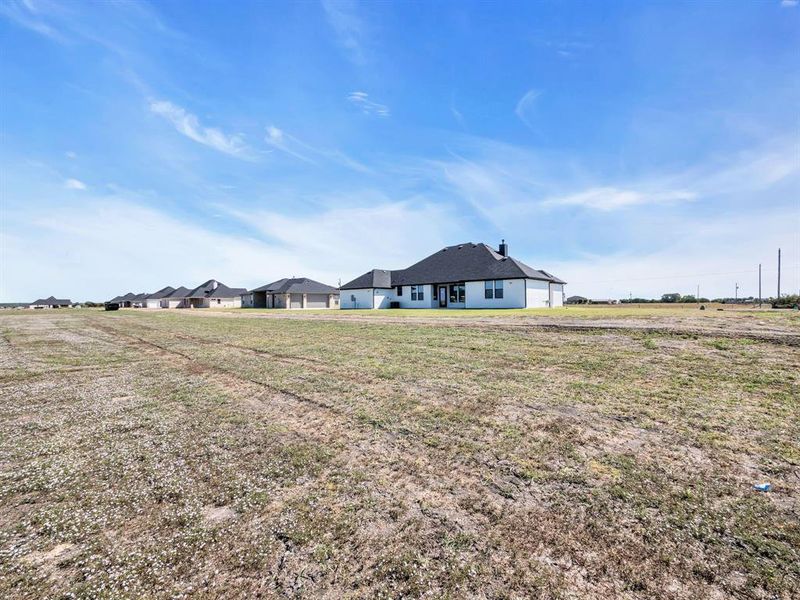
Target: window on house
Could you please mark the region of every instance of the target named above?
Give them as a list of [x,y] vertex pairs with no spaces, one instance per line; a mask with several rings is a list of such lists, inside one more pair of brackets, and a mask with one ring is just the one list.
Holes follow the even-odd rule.
[[411,286],[411,300],[414,301],[420,300],[424,300],[424,286],[420,285]]
[[503,280],[486,280],[485,283],[485,299],[503,299]]
[[217,304],[221,304],[221,299],[217,299]]
[[450,303],[465,303],[465,284],[456,284],[449,286],[449,299]]
[[403,287],[401,286],[397,286],[396,291],[396,295],[398,296],[402,296],[403,294]]

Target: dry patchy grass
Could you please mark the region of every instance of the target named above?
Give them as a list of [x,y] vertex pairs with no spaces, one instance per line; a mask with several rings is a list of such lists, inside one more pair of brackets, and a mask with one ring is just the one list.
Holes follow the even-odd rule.
[[[792,317],[715,316],[711,327],[697,316],[650,315],[646,329],[601,314],[587,327],[558,327],[558,317],[380,318],[332,314],[285,318],[237,318],[247,313],[119,312],[63,311],[0,317],[0,597],[251,597],[255,596],[382,597],[791,598],[800,594],[800,350]],[[774,485],[771,493],[756,493],[751,485],[766,479]]]

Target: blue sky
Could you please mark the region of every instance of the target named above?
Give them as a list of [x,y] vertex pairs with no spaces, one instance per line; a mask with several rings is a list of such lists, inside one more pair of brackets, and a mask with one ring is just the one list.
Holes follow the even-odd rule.
[[438,3],[118,2],[94,2],[0,1],[2,259],[1,302],[51,295],[100,300],[126,291],[154,291],[166,285],[195,285],[212,276],[230,285],[252,287],[286,276],[305,275],[330,283],[345,282],[373,267],[403,268],[445,245],[469,241],[496,244],[505,237],[514,256],[568,280],[568,293],[595,296],[657,295],[674,291],[712,296],[757,293],[756,265],[764,263],[764,291],[774,294],[777,247],[784,252],[783,291],[800,288],[800,6],[795,2],[644,2]]

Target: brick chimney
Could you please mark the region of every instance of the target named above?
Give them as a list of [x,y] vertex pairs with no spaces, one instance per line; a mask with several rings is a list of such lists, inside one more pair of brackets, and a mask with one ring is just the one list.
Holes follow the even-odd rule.
[[499,254],[505,257],[509,256],[508,255],[508,246],[503,238],[499,247]]

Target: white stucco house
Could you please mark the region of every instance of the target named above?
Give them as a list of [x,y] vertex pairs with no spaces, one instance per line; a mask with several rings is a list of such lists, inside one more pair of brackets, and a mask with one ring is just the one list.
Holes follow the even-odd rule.
[[246,292],[242,296],[242,307],[247,308],[305,309],[339,308],[339,290],[333,287],[308,278],[285,278]]
[[181,308],[237,308],[241,307],[241,295],[248,291],[244,288],[231,288],[216,280],[210,279],[185,295],[181,303],[176,307]]
[[187,294],[191,293],[191,290],[183,286],[182,285],[160,299],[160,308],[178,308],[182,303]]
[[148,295],[145,301],[145,307],[149,309],[157,309],[162,308],[162,299],[166,297],[170,294],[176,290],[171,286],[167,286],[152,294]]
[[508,246],[503,239],[497,251],[484,243],[467,243],[445,247],[410,267],[400,270],[386,270],[374,269],[341,286],[340,291],[340,308],[345,309],[412,308],[527,308],[560,307],[564,302],[564,281],[545,271],[534,269],[508,255]]
[[134,308],[142,308],[146,306],[147,297],[151,294],[147,293],[140,293],[134,295],[130,300],[130,306]]
[[41,309],[64,308],[69,307],[73,304],[70,299],[58,299],[53,296],[48,297],[48,298],[36,300],[27,306],[32,309]]

